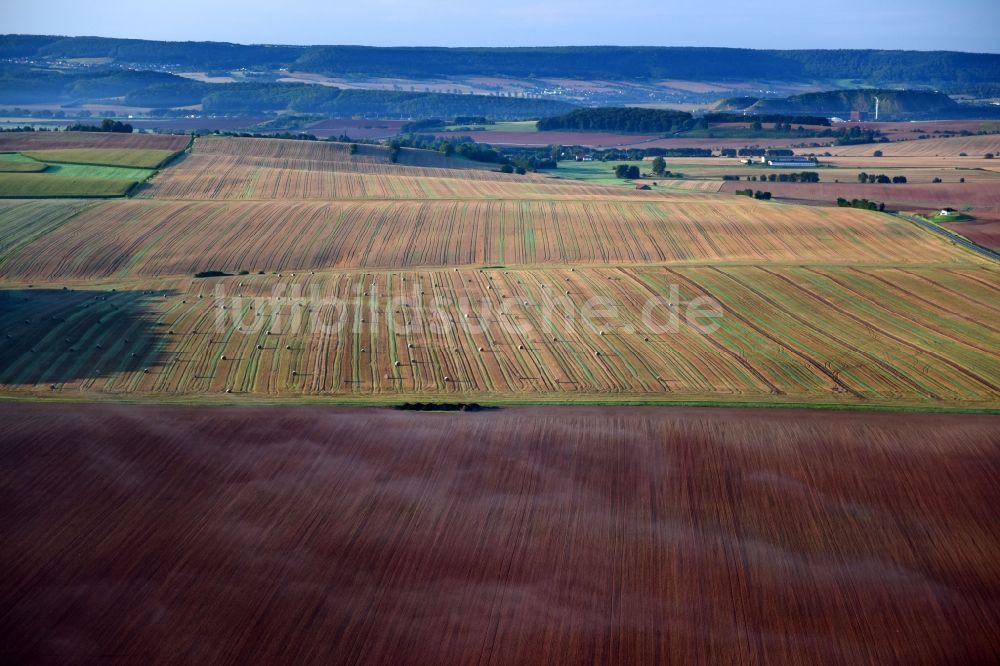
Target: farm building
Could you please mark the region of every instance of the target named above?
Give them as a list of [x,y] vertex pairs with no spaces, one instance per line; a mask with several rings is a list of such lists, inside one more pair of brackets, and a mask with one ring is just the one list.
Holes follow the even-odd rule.
[[647,184],[637,184],[635,187],[636,190],[649,190],[651,189],[649,185]]
[[791,167],[791,168],[815,166],[816,160],[813,158],[797,156],[783,156],[772,158],[767,160],[767,164],[772,167]]

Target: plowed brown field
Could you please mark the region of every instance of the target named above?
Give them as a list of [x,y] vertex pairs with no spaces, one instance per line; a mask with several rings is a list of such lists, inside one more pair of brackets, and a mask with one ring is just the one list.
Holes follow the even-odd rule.
[[1000,500],[999,416],[868,415],[746,410],[531,408],[472,414],[419,414],[367,409],[132,407],[0,404],[5,465],[0,466],[0,636],[0,660],[10,663],[477,663],[987,664],[1000,652],[1000,533],[994,510]]

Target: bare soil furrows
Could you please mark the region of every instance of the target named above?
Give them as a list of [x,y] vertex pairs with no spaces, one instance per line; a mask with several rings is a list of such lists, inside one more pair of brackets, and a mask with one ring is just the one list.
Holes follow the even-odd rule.
[[189,144],[191,136],[183,134],[176,135],[164,134],[130,134],[106,132],[61,132],[10,132],[0,133],[0,152],[12,152],[54,149],[150,149],[176,151],[184,150]]
[[387,410],[292,407],[173,407],[0,404],[5,462],[0,468],[0,559],[0,656],[5,662],[268,663],[411,663],[685,663],[847,664],[876,663],[987,664],[1000,652],[1000,579],[998,575],[1000,478],[997,416],[849,414],[775,410],[537,407],[477,413],[423,414]]

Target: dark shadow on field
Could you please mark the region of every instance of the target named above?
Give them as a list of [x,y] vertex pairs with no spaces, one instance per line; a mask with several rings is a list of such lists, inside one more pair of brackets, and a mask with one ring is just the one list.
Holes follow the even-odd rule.
[[0,385],[58,384],[144,370],[154,373],[166,362],[163,346],[169,326],[157,321],[172,291],[128,291],[30,288],[0,291]]

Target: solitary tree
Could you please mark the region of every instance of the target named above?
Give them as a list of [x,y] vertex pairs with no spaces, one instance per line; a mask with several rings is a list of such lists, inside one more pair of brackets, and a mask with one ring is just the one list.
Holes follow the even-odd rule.
[[653,159],[652,164],[652,171],[655,175],[659,176],[663,175],[666,169],[666,161],[662,156],[658,156]]

